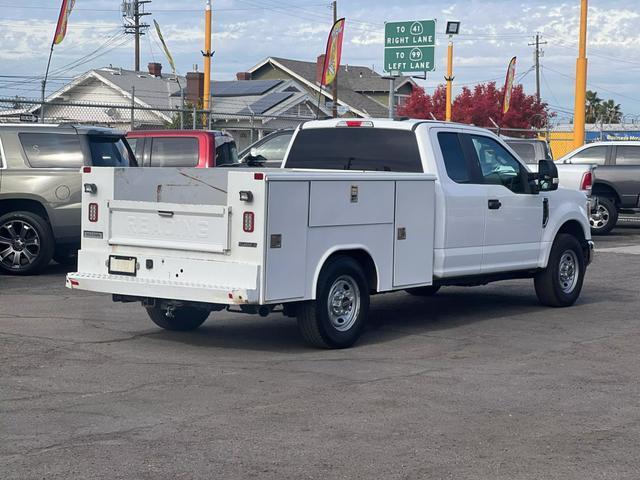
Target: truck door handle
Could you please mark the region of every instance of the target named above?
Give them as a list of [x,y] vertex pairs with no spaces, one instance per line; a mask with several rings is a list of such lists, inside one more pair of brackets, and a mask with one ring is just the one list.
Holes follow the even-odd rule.
[[498,199],[489,199],[488,202],[488,208],[492,210],[496,210],[501,208],[502,204]]

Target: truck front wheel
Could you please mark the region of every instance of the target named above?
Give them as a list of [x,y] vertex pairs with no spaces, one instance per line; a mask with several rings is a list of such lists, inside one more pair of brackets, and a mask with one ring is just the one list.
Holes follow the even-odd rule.
[[537,297],[542,304],[553,307],[565,307],[573,305],[579,296],[582,288],[586,267],[583,251],[579,241],[573,235],[559,234],[553,244],[548,263],[547,268],[536,275],[534,280]]
[[164,329],[172,331],[189,331],[197,329],[208,317],[210,313],[208,310],[190,307],[179,307],[169,310],[163,309],[158,306],[152,307],[145,307],[148,315],[155,324]]
[[369,287],[365,276],[359,264],[353,258],[340,256],[330,261],[323,269],[319,277],[316,300],[302,303],[298,306],[297,313],[298,326],[303,337],[312,346],[320,348],[347,348],[353,345],[358,339],[363,329],[369,308]]

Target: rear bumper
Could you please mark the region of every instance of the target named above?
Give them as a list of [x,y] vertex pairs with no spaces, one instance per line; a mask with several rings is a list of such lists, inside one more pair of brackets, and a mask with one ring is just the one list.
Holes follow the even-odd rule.
[[118,275],[76,272],[67,274],[66,281],[66,288],[145,298],[159,298],[171,300],[177,300],[216,304],[257,304],[259,299],[259,293],[257,289],[239,288],[228,286],[220,286],[209,284],[141,278]]

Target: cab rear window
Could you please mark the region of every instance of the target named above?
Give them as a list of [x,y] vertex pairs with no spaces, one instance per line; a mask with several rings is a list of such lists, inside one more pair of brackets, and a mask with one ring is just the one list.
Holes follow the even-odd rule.
[[410,172],[423,172],[422,164],[415,133],[411,131],[362,127],[361,128],[337,127],[338,128],[302,129],[295,138],[286,163],[286,168],[383,171]]
[[117,136],[89,135],[89,143],[91,154],[92,165],[99,167],[124,167],[137,166],[136,162],[130,153],[123,139]]

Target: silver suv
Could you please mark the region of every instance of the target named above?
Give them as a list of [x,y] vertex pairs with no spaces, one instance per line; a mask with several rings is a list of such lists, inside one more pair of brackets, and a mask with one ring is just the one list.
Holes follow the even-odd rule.
[[124,137],[124,133],[109,129],[83,126],[59,125],[0,124],[0,272],[26,275],[36,273],[49,264],[52,258],[61,263],[71,262],[80,244],[81,204],[81,178],[80,169],[85,166],[137,166],[135,159]]

